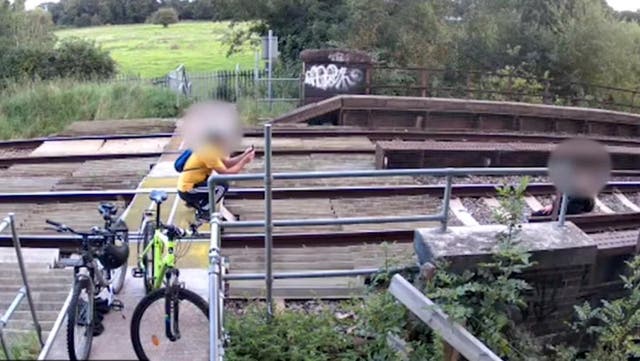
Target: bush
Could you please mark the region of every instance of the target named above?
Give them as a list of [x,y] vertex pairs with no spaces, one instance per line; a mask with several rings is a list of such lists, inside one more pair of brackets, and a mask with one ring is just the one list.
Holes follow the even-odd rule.
[[65,80],[19,86],[13,85],[0,94],[0,139],[20,138],[42,136],[57,132],[72,122],[79,120],[94,120],[157,117],[178,117],[186,103],[176,104],[176,95],[169,90],[142,84],[87,83]]
[[177,23],[179,20],[177,11],[171,7],[164,7],[159,9],[150,16],[151,22],[154,24],[160,24],[164,26],[162,27],[167,27],[171,24]]
[[78,38],[70,38],[62,40],[55,50],[55,55],[54,66],[56,75],[60,77],[69,77],[80,80],[93,79],[107,79],[112,77],[116,71],[116,63],[110,56],[108,52],[98,47],[94,42]]
[[16,81],[27,81],[46,80],[57,78],[72,78],[78,80],[90,80],[94,79],[101,80],[111,78],[116,72],[116,64],[107,51],[102,50],[92,42],[76,38],[70,38],[63,41],[54,49],[26,47],[10,47],[0,53],[0,87]]

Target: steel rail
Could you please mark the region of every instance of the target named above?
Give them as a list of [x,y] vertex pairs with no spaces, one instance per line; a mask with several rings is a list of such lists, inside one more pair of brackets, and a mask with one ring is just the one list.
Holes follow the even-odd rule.
[[[280,247],[337,246],[358,245],[368,243],[395,242],[412,242],[414,234],[414,229],[396,229],[391,228],[383,230],[343,231],[273,233],[273,244]],[[587,233],[593,233],[631,229],[637,228],[640,223],[640,212],[627,212],[614,214],[594,214],[568,215],[566,220],[572,222]],[[53,248],[60,248],[66,251],[74,250],[79,247],[80,238],[69,235],[26,234],[20,236],[22,247]],[[264,233],[224,233],[222,237],[222,248],[264,247]],[[1,235],[0,240],[0,246],[12,246],[11,237]],[[534,222],[550,221],[551,217],[536,217],[529,221]],[[136,233],[131,233],[129,237],[132,241],[140,237]],[[199,236],[203,238],[209,238],[209,233],[203,233]]]
[[149,158],[162,156],[163,152],[140,152],[138,153],[119,153],[111,154],[107,153],[101,154],[87,154],[67,155],[45,156],[22,156],[16,157],[0,158],[0,167],[7,167],[17,163],[22,164],[35,164],[58,163],[65,163],[89,161],[93,160],[116,159],[141,158]]

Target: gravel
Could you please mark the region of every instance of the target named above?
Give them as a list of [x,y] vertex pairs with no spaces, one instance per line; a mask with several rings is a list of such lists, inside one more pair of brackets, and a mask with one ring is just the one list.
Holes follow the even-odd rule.
[[640,207],[640,193],[626,193],[625,195],[629,200],[635,204]]

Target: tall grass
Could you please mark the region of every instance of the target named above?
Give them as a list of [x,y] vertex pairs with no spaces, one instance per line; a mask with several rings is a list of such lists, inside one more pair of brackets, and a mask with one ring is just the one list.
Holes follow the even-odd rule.
[[67,80],[34,83],[27,85],[12,85],[0,93],[0,139],[22,138],[42,136],[57,132],[72,122],[79,120],[98,120],[155,117],[175,117],[180,115],[185,102],[177,103],[175,94],[168,90],[143,84],[84,83]]

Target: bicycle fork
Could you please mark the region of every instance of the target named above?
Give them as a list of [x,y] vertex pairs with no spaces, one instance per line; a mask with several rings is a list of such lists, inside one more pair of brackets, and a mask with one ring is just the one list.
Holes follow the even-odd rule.
[[178,270],[174,270],[167,273],[167,284],[165,296],[165,332],[168,339],[173,342],[178,341],[181,337],[179,326],[179,304],[180,306],[179,291],[181,287],[178,281]]

